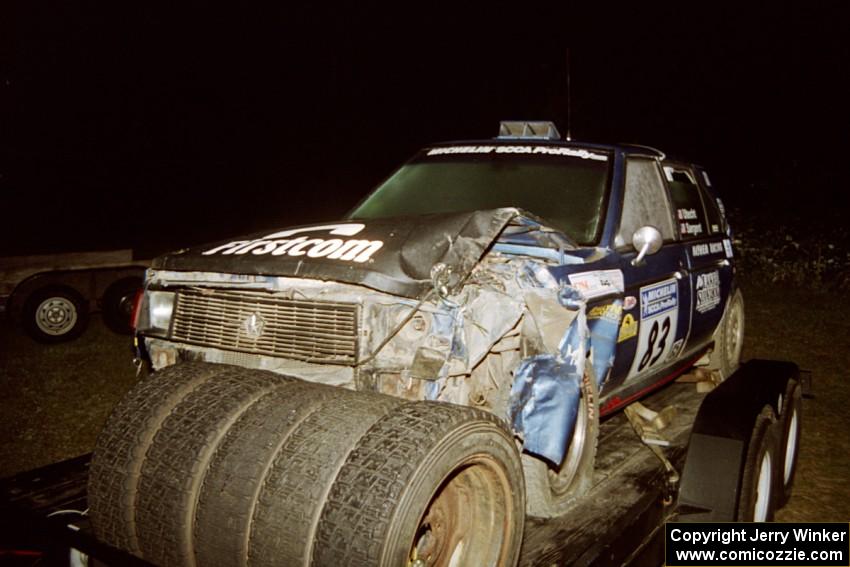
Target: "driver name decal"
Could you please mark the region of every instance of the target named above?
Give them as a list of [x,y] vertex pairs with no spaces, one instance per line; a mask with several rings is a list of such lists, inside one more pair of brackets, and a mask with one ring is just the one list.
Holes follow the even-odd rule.
[[204,251],[202,255],[243,255],[247,254],[281,256],[305,256],[309,258],[324,258],[361,263],[368,261],[384,244],[381,240],[346,239],[336,238],[325,239],[302,235],[294,236],[300,233],[326,232],[330,235],[339,236],[352,236],[362,231],[365,225],[358,223],[343,223],[293,229],[276,232],[254,240],[237,240]]

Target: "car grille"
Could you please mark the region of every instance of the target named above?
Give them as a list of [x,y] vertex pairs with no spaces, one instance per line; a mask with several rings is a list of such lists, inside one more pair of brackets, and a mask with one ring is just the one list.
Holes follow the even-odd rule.
[[305,361],[352,365],[357,359],[357,304],[285,299],[263,292],[188,288],[178,291],[171,334],[172,339],[192,344],[235,351],[281,357]]

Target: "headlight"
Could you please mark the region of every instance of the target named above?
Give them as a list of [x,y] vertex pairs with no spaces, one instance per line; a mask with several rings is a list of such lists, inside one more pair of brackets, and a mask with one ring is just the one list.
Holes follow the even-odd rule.
[[175,293],[164,291],[149,291],[145,293],[139,316],[138,329],[139,332],[146,332],[154,334],[166,335],[169,330],[174,305]]

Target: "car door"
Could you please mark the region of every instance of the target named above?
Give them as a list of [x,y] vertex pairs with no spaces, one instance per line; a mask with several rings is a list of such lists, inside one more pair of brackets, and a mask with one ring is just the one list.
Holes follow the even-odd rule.
[[729,296],[733,275],[733,268],[731,264],[732,250],[716,201],[709,196],[704,185],[707,175],[687,165],[665,162],[663,168],[680,233],[688,260],[689,278],[692,294],[691,328],[687,343],[688,350],[696,350],[711,341],[713,333],[722,318],[725,301]]
[[[633,156],[626,159],[624,192],[620,223],[614,244],[620,255],[620,263],[624,278],[625,291],[617,351],[611,377],[603,393],[607,394],[621,386],[637,390],[644,382],[652,382],[655,376],[673,363],[681,351],[689,331],[690,319],[691,288],[687,276],[687,256],[682,244],[677,238],[670,204],[659,161],[653,157]],[[647,256],[639,263],[633,265],[637,253],[632,244],[634,231],[644,226],[653,226],[662,234],[663,244],[658,252]]]

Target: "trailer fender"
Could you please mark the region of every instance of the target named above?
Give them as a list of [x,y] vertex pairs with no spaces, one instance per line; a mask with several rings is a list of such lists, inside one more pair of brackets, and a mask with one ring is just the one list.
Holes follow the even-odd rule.
[[691,434],[679,492],[678,505],[678,520],[687,522],[734,521],[738,519],[738,505],[741,494],[742,477],[751,440],[760,414],[767,405],[780,419],[771,426],[776,436],[781,437],[783,398],[791,381],[799,381],[799,369],[796,364],[790,362],[763,360],[751,360],[743,365],[726,380],[706,396],[699,408]]

